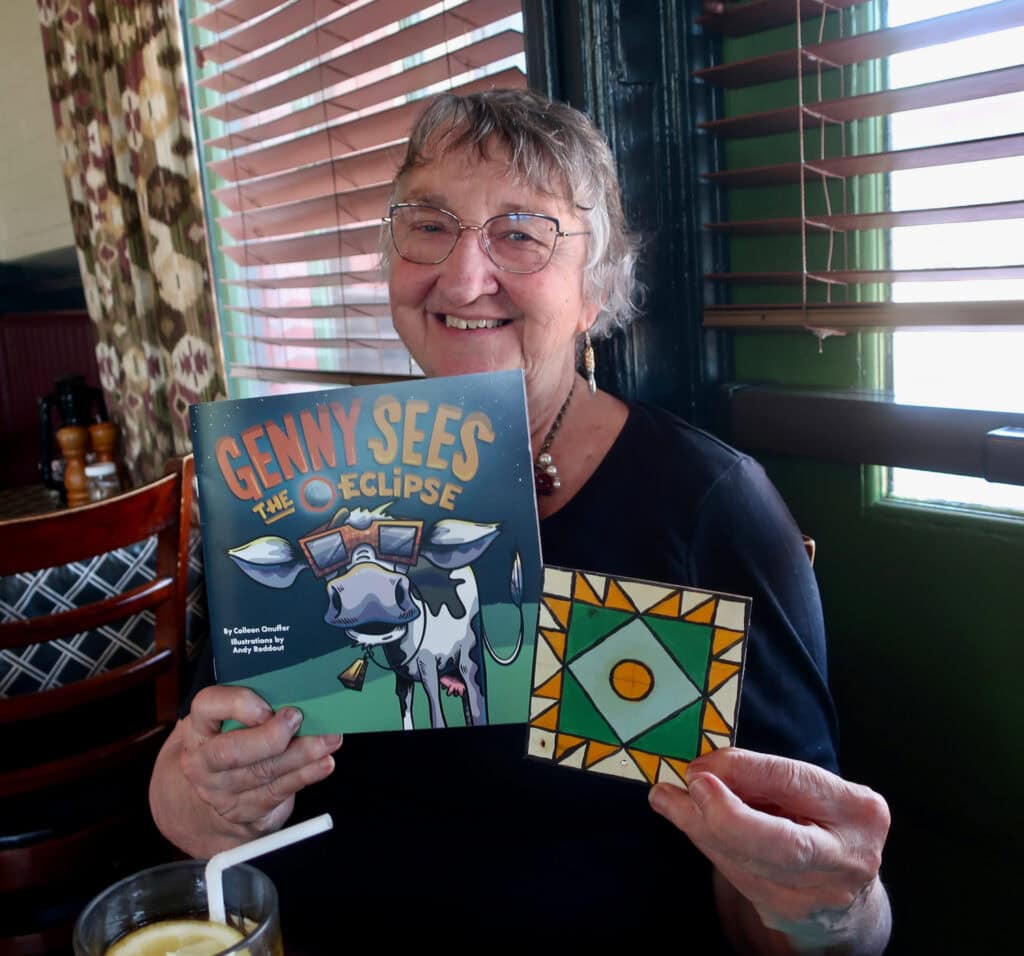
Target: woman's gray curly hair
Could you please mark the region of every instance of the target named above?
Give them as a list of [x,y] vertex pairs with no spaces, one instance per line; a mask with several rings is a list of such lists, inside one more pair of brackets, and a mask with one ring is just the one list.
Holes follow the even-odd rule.
[[[590,333],[596,335],[607,334],[631,321],[637,315],[640,292],[635,273],[639,243],[626,227],[615,163],[606,140],[585,114],[563,103],[551,101],[531,90],[509,89],[462,95],[444,93],[435,98],[419,117],[411,133],[405,158],[395,177],[395,195],[404,174],[431,161],[441,151],[471,148],[487,159],[494,147],[507,151],[513,176],[537,191],[560,194],[573,204],[589,227],[588,259],[584,269],[584,294],[589,301],[603,304]],[[383,235],[386,265],[392,248]]]

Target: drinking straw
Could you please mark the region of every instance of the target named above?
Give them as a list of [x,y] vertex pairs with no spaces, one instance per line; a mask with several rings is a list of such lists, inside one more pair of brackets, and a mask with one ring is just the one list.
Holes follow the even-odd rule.
[[222,872],[229,867],[326,831],[334,827],[331,814],[326,813],[211,856],[205,868],[205,879],[207,891],[209,918],[211,922],[226,923]]

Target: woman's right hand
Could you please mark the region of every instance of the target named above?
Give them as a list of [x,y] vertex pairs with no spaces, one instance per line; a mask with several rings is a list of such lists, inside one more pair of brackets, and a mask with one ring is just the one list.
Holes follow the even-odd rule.
[[[254,692],[242,687],[210,686],[195,696],[189,715],[180,721],[166,742],[156,762],[150,788],[150,801],[154,819],[165,836],[185,851],[200,858],[282,827],[292,812],[295,792],[328,776],[334,769],[333,753],[342,744],[340,735],[295,737],[302,715],[295,707],[285,707],[276,713]],[[225,732],[219,730],[224,720],[234,720],[245,727]]]

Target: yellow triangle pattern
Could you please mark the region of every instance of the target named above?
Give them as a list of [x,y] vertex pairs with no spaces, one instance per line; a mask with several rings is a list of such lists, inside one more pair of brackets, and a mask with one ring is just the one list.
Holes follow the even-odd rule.
[[564,599],[549,596],[545,596],[544,603],[563,629],[567,627],[569,618],[569,613],[571,605],[571,601]]
[[593,741],[588,741],[585,759],[584,760],[584,765],[587,769],[605,757],[621,749],[618,745],[609,745],[602,742]]
[[564,661],[566,642],[566,635],[564,632],[547,629],[541,629],[541,633],[550,646],[558,660]]
[[685,761],[680,759],[667,756],[663,758],[685,784],[686,774],[689,765],[689,761]]
[[666,758],[659,763],[658,778],[658,782],[666,782],[686,789],[685,780],[677,774],[668,762]]
[[531,697],[530,710],[530,721],[551,707],[556,702],[549,699],[544,699],[536,697]]
[[711,732],[728,735],[731,729],[715,706],[709,702],[705,706],[702,723],[702,730]]
[[715,691],[719,686],[739,671],[739,665],[730,663],[724,663],[720,661],[712,661],[710,666],[707,683],[707,691]]
[[530,726],[553,731],[557,730],[559,706],[556,704],[531,721]]
[[713,598],[687,613],[683,618],[684,620],[695,623],[699,623],[710,624],[713,620],[717,602],[717,599]]
[[603,603],[582,573],[577,572],[575,576],[574,593],[574,599],[579,602],[599,606]]
[[637,610],[633,603],[614,579],[609,579],[605,599],[605,606],[635,613]]
[[570,749],[563,758],[558,761],[560,766],[571,767],[577,769],[584,769],[583,762],[585,757],[586,749],[584,746],[579,746],[574,749]]
[[682,596],[680,612],[680,616],[684,616],[692,610],[706,601],[712,596],[707,592],[687,589],[682,592]]
[[556,760],[561,760],[565,754],[586,742],[585,738],[559,733],[556,738],[555,753]]
[[700,755],[702,756],[713,751],[715,749],[713,742],[706,736],[702,736]]
[[713,656],[717,656],[742,638],[742,632],[723,628],[714,628],[714,635],[712,647],[712,652]]
[[562,671],[560,670],[542,684],[533,690],[534,695],[538,697],[560,700],[562,691]]
[[681,592],[677,591],[649,609],[646,613],[662,616],[679,618],[681,602]]
[[657,755],[627,748],[627,753],[632,757],[647,779],[652,784],[657,782],[658,770],[661,758]]

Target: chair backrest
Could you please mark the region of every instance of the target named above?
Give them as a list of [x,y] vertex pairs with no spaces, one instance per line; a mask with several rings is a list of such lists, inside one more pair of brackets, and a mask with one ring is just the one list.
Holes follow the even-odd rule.
[[[191,456],[171,462],[163,479],[110,499],[54,513],[0,522],[0,576],[18,575],[96,558],[156,536],[154,579],[113,594],[83,586],[70,609],[0,624],[0,649],[8,650],[57,641],[71,647],[71,638],[84,632],[99,634],[133,615],[153,616],[154,644],[143,656],[62,686],[0,699],[0,894],[43,885],[89,865],[90,837],[105,841],[108,825],[131,812],[137,820],[146,817],[145,776],[156,752],[177,717],[184,664],[189,531],[191,525],[193,460]],[[86,813],[82,808],[90,780],[100,796]],[[131,770],[131,791],[108,781]],[[43,807],[64,820],[42,819]],[[15,831],[20,812],[23,832]]]

